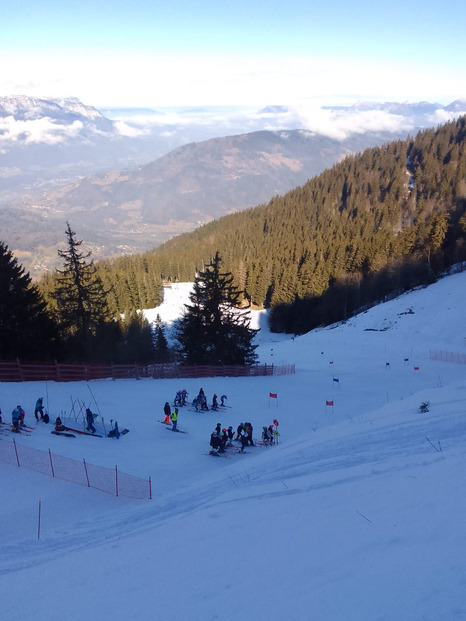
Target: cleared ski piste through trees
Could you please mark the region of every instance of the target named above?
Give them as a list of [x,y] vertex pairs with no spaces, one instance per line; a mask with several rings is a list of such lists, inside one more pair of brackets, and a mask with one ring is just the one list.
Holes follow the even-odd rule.
[[[296,364],[295,375],[252,378],[209,378],[202,380],[129,380],[58,383],[0,383],[0,406],[8,423],[14,406],[21,404],[34,431],[15,440],[26,446],[120,471],[152,481],[152,501],[115,496],[9,464],[0,463],[2,481],[0,555],[2,618],[11,621],[95,620],[262,620],[449,620],[466,618],[464,547],[466,538],[466,366],[460,362],[445,362],[430,352],[464,353],[466,273],[460,273],[376,307],[344,323],[294,338],[261,331],[258,335],[260,363]],[[68,413],[76,400],[130,432],[119,439],[87,437],[68,438],[51,435],[52,424],[35,423],[33,407],[38,396],[43,396],[51,418]],[[208,456],[210,433],[218,422],[224,427],[251,420],[256,436],[275,419],[279,420],[280,444],[269,448],[251,447],[227,460]],[[186,387],[191,401],[202,385],[210,403],[214,392],[228,395],[228,408],[220,412],[197,413],[181,407],[178,425],[186,434],[169,433],[161,423],[165,401],[173,402],[176,391]],[[164,321],[180,312],[176,289],[172,289],[171,309],[158,309]],[[265,313],[254,313],[252,321],[264,328]]]

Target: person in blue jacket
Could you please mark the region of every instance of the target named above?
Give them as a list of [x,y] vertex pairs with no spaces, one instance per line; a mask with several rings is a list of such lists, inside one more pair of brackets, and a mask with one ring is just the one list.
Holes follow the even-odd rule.
[[43,397],[39,397],[36,402],[34,413],[37,423],[39,420],[39,415],[41,419],[43,419],[44,411],[43,401]]
[[18,433],[20,433],[20,426],[23,412],[22,408],[19,404],[12,412],[12,430]]

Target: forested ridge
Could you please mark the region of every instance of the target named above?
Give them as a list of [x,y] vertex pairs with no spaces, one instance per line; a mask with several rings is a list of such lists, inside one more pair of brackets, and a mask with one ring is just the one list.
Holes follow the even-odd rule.
[[[121,311],[154,306],[161,302],[162,281],[193,281],[196,274],[220,251],[225,270],[232,273],[236,287],[245,292],[245,301],[257,307],[272,307],[272,329],[300,333],[319,325],[346,318],[356,309],[425,282],[431,281],[449,265],[466,259],[466,155],[465,150],[466,116],[433,129],[428,129],[404,141],[397,141],[351,156],[299,187],[260,206],[227,216],[203,226],[191,233],[182,235],[147,253],[97,264],[99,275],[106,289],[111,291],[111,306]],[[47,285],[45,280],[40,286],[46,294]]]

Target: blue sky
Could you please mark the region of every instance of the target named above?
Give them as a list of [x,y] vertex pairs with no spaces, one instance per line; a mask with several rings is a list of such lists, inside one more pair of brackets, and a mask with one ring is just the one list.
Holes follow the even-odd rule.
[[0,91],[2,95],[23,94],[58,97],[75,96],[89,104],[98,106],[241,105],[293,104],[306,102],[323,103],[349,103],[361,99],[450,101],[466,95],[466,54],[463,43],[466,26],[466,13],[462,1],[452,0],[444,10],[437,2],[361,1],[355,3],[339,0],[315,3],[311,0],[226,1],[190,0],[169,2],[104,0],[57,1],[3,0],[0,28]]

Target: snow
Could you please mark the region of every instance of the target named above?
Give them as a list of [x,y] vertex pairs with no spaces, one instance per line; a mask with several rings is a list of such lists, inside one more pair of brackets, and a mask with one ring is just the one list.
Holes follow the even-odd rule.
[[[48,621],[67,619],[196,621],[227,620],[409,621],[465,619],[466,467],[466,365],[432,359],[429,351],[455,352],[464,356],[466,331],[464,309],[466,272],[448,276],[437,283],[378,306],[346,322],[299,337],[259,333],[260,361],[296,365],[295,375],[254,378],[95,381],[90,383],[40,383],[0,384],[0,401],[5,419],[18,402],[26,409],[26,421],[36,427],[30,436],[18,436],[18,443],[107,467],[152,480],[153,500],[137,500],[114,496],[0,462],[2,485],[0,552],[2,619]],[[84,403],[131,431],[120,439],[81,437],[74,439],[51,436],[50,427],[34,421],[34,401],[42,394],[51,415],[71,415],[71,403]],[[245,454],[226,459],[207,456],[209,436],[218,421],[227,426],[250,420],[258,434],[275,418],[279,420],[280,443],[272,448],[250,447]],[[193,398],[202,385],[210,402],[213,392],[228,394],[229,409],[221,412],[194,413],[182,407],[178,426],[189,434],[168,433],[161,423],[163,404],[184,387]],[[175,319],[190,285],[173,287],[158,311],[166,321]],[[264,327],[265,313],[254,313],[253,322]],[[420,414],[419,405],[428,400],[429,412]],[[38,535],[39,498],[41,503],[40,539]]]

